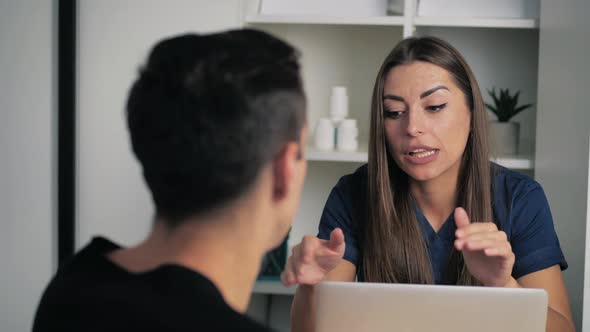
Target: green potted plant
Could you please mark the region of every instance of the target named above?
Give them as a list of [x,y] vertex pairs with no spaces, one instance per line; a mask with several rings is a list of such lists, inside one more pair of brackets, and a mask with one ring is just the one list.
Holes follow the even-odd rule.
[[532,104],[519,105],[518,102],[520,91],[517,91],[513,96],[508,89],[499,89],[499,95],[494,87],[492,90],[487,90],[493,101],[493,104],[485,103],[486,107],[497,116],[497,121],[491,121],[491,129],[495,137],[497,153],[501,155],[512,155],[518,153],[519,123],[509,121],[516,115],[532,106]]

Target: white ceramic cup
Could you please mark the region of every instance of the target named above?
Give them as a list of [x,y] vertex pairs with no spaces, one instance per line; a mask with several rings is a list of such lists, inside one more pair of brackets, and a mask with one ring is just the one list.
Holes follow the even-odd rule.
[[315,132],[315,147],[319,150],[334,150],[334,145],[335,128],[333,123],[331,119],[327,118],[320,118],[318,121]]
[[337,150],[342,151],[356,151],[358,148],[358,132],[357,123],[356,119],[343,119],[340,123],[337,129]]

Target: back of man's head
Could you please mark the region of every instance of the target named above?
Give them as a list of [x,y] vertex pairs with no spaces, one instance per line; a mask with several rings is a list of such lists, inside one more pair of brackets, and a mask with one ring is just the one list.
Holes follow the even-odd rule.
[[221,33],[202,35],[190,34],[163,40],[154,47],[131,90],[127,105],[127,116],[133,150],[142,166],[144,176],[155,203],[157,217],[173,227],[190,216],[225,206],[249,190],[260,171],[287,142],[299,140],[305,121],[305,101],[299,69],[297,51],[286,43],[263,32],[252,30],[235,30]]

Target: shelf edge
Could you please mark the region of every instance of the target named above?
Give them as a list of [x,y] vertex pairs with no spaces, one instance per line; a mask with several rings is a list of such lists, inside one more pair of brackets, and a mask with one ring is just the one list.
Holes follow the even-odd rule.
[[365,17],[339,17],[325,16],[277,15],[251,15],[245,17],[245,23],[252,24],[314,24],[337,25],[367,25],[390,26],[403,26],[403,17],[399,16],[387,16]]

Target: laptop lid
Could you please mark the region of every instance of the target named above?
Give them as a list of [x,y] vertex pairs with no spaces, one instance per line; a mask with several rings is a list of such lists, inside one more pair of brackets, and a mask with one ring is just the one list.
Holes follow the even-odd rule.
[[316,332],[350,332],[367,331],[376,332],[383,331],[412,332],[435,331],[470,332],[476,331],[481,332],[538,332],[545,331],[547,308],[547,292],[540,289],[477,287],[365,283],[352,282],[322,282],[317,287],[317,303]]

